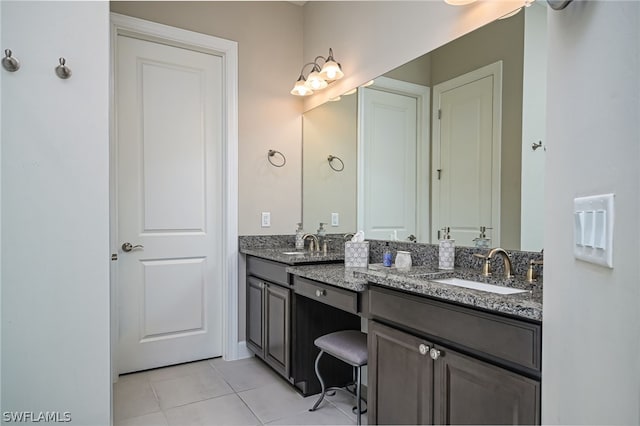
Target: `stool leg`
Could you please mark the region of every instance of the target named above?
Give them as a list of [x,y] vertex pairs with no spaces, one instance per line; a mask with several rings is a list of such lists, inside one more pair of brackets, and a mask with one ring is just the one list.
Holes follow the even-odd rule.
[[315,372],[321,385],[321,393],[319,398],[313,406],[309,411],[315,411],[323,400],[325,396],[325,386],[324,382],[321,377],[319,370],[319,361],[324,352],[325,351],[321,350],[316,358],[315,363]]
[[356,388],[357,408],[357,425],[360,426],[361,424],[361,367],[357,367],[357,379],[356,383],[357,389]]

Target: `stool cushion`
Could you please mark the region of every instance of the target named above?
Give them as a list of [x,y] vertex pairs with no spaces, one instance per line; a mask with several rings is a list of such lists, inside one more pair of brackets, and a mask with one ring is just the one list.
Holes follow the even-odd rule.
[[368,361],[367,344],[367,335],[361,331],[353,330],[344,330],[327,334],[317,338],[314,342],[316,346],[325,352],[353,366],[359,366],[366,365]]

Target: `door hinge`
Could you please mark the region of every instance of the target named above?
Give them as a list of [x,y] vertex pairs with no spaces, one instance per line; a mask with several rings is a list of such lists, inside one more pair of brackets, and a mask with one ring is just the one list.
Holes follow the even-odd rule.
[[437,118],[440,119],[441,119],[442,113],[441,109],[438,109]]
[[112,255],[111,253],[111,261],[116,261],[118,260],[118,256],[117,253],[113,253]]
[[437,178],[439,180],[441,180],[441,177],[442,169],[437,169],[437,175],[438,173]]

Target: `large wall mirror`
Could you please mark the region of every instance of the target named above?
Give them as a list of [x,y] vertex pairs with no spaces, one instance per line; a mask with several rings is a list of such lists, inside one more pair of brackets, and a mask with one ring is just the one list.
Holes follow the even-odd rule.
[[546,59],[546,6],[539,1],[514,16],[491,23],[386,73],[369,86],[358,88],[303,114],[303,226],[307,232],[315,232],[320,222],[326,223],[328,233],[344,233],[362,229],[369,239],[438,241],[441,228],[448,227],[460,246],[481,245],[481,228],[486,228],[485,234],[491,245],[511,249],[537,251],[543,249],[543,190],[545,149]]

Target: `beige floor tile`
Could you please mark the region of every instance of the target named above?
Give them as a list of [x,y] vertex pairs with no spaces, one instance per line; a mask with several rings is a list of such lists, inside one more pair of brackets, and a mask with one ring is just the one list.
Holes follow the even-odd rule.
[[115,422],[115,426],[168,426],[168,424],[164,414],[161,412],[154,413],[142,416],[130,418]]
[[[328,401],[337,408],[343,413],[355,422],[356,420],[356,414],[352,412],[352,408],[355,407],[356,401],[356,397],[344,391],[336,391],[335,395],[331,396],[326,396],[324,401]],[[367,413],[363,413],[361,417],[361,421],[363,425],[367,425]],[[362,406],[365,410],[367,406],[365,401],[363,401]],[[326,405],[323,401],[322,408]]]
[[156,396],[145,376],[138,377],[129,379],[122,381],[119,380],[114,386],[113,390],[114,396],[114,419],[116,422],[127,418],[138,417],[143,415],[160,411],[160,407]]
[[174,407],[204,400],[228,394],[233,393],[233,389],[227,384],[221,375],[209,366],[205,369],[192,369],[190,375],[180,377],[166,380],[150,382],[159,400],[160,406],[163,410]]
[[326,405],[313,412],[306,411],[268,423],[270,425],[351,425],[355,424],[355,420],[352,420],[339,410],[330,404],[326,404]]
[[211,361],[211,365],[220,373],[236,392],[239,392],[257,388],[263,386],[282,380],[274,371],[257,358],[254,357],[235,361],[225,361],[221,359],[215,359]]
[[199,425],[206,426],[229,425],[260,425],[260,422],[239,397],[235,394],[231,394],[170,409],[165,412],[169,425],[174,426],[194,426]]
[[265,423],[284,418],[307,411],[313,404],[313,400],[309,398],[303,398],[289,385],[283,381],[238,393],[255,415],[259,418],[261,422]]

